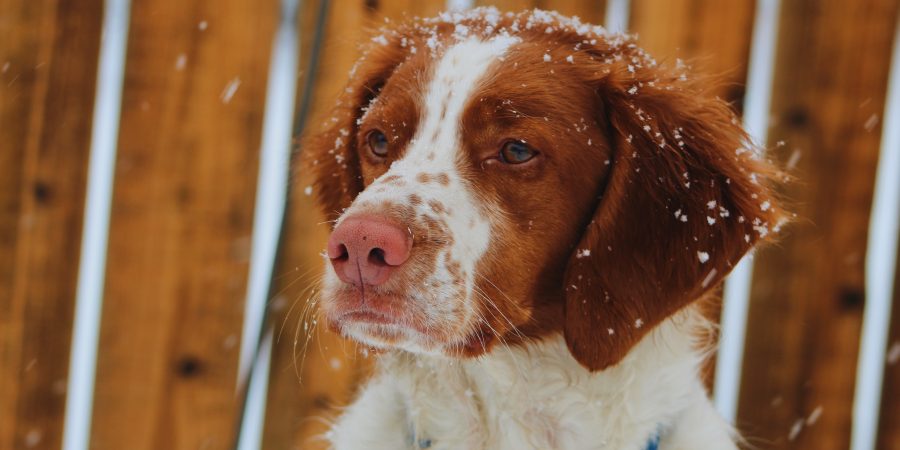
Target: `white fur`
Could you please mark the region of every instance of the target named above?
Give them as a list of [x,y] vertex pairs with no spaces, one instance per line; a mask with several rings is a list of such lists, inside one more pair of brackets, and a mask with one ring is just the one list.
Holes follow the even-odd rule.
[[394,351],[380,357],[377,372],[335,424],[328,437],[335,450],[354,449],[577,449],[644,450],[652,437],[660,435],[660,450],[735,449],[731,428],[717,415],[708,399],[698,373],[703,351],[695,336],[705,323],[700,313],[691,308],[667,320],[643,339],[617,366],[591,374],[572,358],[561,335],[514,349],[500,347],[478,359],[462,360]]
[[[452,330],[459,340],[464,339],[474,326],[476,306],[472,294],[475,283],[475,266],[488,249],[491,233],[489,207],[480,203],[459,170],[460,148],[460,122],[467,102],[492,63],[520,39],[501,35],[485,41],[475,38],[467,38],[447,48],[437,64],[423,99],[424,109],[419,127],[403,158],[394,162],[388,171],[358,195],[341,219],[365,212],[390,215],[384,205],[391,203],[411,206],[407,200],[414,194],[423,201],[414,208],[417,222],[427,218],[445,224],[444,232],[452,237],[452,244],[442,248],[433,264],[433,272],[424,277],[418,285],[405,287],[405,292],[414,303],[424,309],[432,328]],[[398,330],[406,339],[392,346],[418,352],[439,353],[458,342],[436,342],[413,330]],[[372,332],[372,324],[352,323],[344,326],[343,333],[355,339],[377,347],[385,347]],[[464,278],[462,284],[452,278],[445,265],[450,261],[458,263]],[[449,180],[448,187],[436,182],[423,183],[416,180],[419,174],[425,174],[432,178],[444,174]],[[340,282],[333,270],[328,269],[325,278],[325,290],[334,289]],[[429,204],[431,200],[440,201],[445,211],[434,211]],[[400,177],[401,183],[384,181],[393,177]]]

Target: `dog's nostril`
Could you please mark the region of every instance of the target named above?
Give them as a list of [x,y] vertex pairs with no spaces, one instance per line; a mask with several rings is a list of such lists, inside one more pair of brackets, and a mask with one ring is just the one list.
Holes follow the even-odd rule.
[[385,251],[380,248],[373,248],[370,252],[368,258],[369,263],[376,266],[386,266],[390,265],[385,261]]
[[344,244],[340,244],[338,248],[339,252],[338,256],[331,259],[334,261],[347,261],[349,258],[349,253],[346,246]]

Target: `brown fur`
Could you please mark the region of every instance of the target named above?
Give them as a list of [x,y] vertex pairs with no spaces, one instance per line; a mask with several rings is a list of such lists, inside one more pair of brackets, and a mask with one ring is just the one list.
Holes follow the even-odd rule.
[[[459,351],[467,357],[486,352],[498,339],[514,343],[562,331],[573,355],[588,369],[599,370],[616,363],[655,325],[715,287],[747,250],[783,219],[767,187],[775,172],[765,163],[751,157],[747,138],[729,105],[707,95],[700,83],[684,81],[679,70],[660,68],[629,39],[588,38],[560,25],[548,34],[543,26],[525,30],[528,13],[505,16],[495,28],[472,18],[463,22],[484,37],[517,23],[522,40],[492,69],[470,101],[462,120],[463,159],[458,167],[486,205],[502,211],[507,219],[493,224],[491,249],[478,266],[478,287],[508,320],[498,318],[493,305],[481,305],[487,324],[471,332],[473,344]],[[315,173],[318,199],[329,219],[335,219],[369,183],[386,171],[414,135],[421,110],[420,99],[434,60],[424,44],[431,31],[419,20],[386,30],[387,45],[370,44],[331,120],[304,141],[305,168]],[[497,160],[496,153],[508,139],[523,140],[541,153],[534,161],[512,167]],[[361,143],[372,126],[385,131],[392,153],[383,160],[375,160]],[[445,43],[452,41],[453,25],[438,20],[427,23]],[[370,103],[363,130],[356,124]],[[424,173],[426,183],[436,178]],[[698,251],[709,256],[702,262]]]

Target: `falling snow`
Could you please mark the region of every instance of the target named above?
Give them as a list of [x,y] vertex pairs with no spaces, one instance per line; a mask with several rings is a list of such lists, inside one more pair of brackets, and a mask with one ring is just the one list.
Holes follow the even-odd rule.
[[872,114],[866,121],[864,124],[864,129],[868,132],[872,132],[875,128],[879,122],[879,118],[877,114]]
[[815,424],[821,416],[823,412],[823,407],[820,405],[813,410],[807,418],[805,422],[807,426],[811,426]]
[[186,65],[187,61],[187,57],[185,53],[181,53],[177,58],[176,60],[175,67],[176,70],[180,71],[184,69]]
[[794,422],[789,432],[788,437],[788,441],[794,441],[798,436],[802,430],[805,422],[805,419],[801,417]]
[[900,341],[893,343],[887,353],[887,363],[890,365],[896,364],[900,359]]
[[701,285],[702,288],[706,289],[715,277],[717,273],[717,271],[714,267],[706,276],[702,282]]
[[24,441],[26,448],[32,448],[37,447],[41,443],[43,438],[43,434],[41,430],[35,429],[31,429],[26,435]]
[[240,77],[234,77],[225,87],[220,95],[220,99],[224,105],[230,103],[230,102],[237,91],[241,83]]

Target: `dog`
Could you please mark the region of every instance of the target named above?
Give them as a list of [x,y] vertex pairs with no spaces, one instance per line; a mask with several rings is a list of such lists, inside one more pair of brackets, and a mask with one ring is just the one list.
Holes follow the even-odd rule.
[[681,62],[665,68],[639,47],[634,38],[538,9],[515,14],[483,8],[389,24],[368,42],[330,119],[304,141],[303,169],[313,174],[315,197],[334,227],[325,251],[326,267],[318,308],[329,328],[378,352],[375,372],[325,436],[335,449],[736,449],[740,438],[712,407],[698,371],[708,352],[709,325],[697,305],[750,249],[776,232],[783,218],[771,188],[776,170],[760,157],[728,104],[705,93],[705,82],[692,79]]

